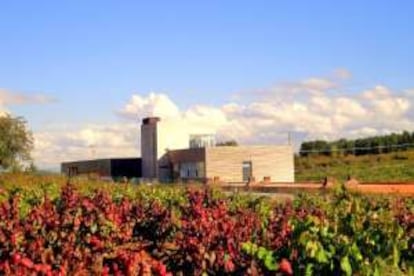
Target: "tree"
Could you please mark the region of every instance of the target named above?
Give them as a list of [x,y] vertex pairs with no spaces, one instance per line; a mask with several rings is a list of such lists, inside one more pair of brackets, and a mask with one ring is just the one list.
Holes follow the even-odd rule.
[[394,152],[411,148],[414,143],[414,132],[403,131],[401,134],[393,133],[386,135],[375,136],[351,140],[347,140],[343,138],[335,141],[325,141],[323,140],[307,141],[302,142],[300,150],[300,155],[305,156],[311,153],[318,155],[326,155],[334,150],[348,154],[358,155],[375,154]]
[[229,140],[227,141],[219,142],[215,145],[218,146],[238,146],[238,144],[236,140]]
[[33,148],[33,136],[31,131],[27,127],[27,122],[21,117],[13,117],[8,114],[4,116],[0,116],[0,167],[3,169],[20,169],[25,164],[30,163],[32,159],[30,154]]

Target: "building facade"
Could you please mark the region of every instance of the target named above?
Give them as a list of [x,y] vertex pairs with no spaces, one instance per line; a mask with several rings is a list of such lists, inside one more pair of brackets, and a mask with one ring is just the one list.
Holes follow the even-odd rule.
[[194,180],[205,182],[216,179],[222,182],[233,183],[247,182],[253,179],[257,181],[286,182],[294,182],[294,155],[292,145],[226,146],[215,146],[215,139],[213,134],[190,135],[183,131],[169,131],[164,127],[159,117],[150,117],[142,120],[141,129],[141,158],[117,158],[70,162],[62,163],[62,172],[71,175],[94,173],[104,176],[112,176],[139,177],[149,181],[158,180],[162,182],[168,182]]
[[256,181],[289,182],[294,182],[294,160],[293,149],[290,145],[276,146],[226,146],[214,147],[194,148],[169,151],[167,159],[170,163],[169,168],[171,168],[170,178],[185,180],[191,179],[203,181],[218,179],[223,182],[234,183],[246,182],[254,178]]
[[[289,145],[230,146],[215,146],[216,142],[213,134],[206,134],[190,135],[183,138],[181,143],[176,143],[165,148],[160,155],[159,146],[156,152],[151,148],[154,143],[153,141],[147,141],[147,138],[155,137],[160,140],[159,136],[142,133],[142,137],[146,137],[140,146],[149,153],[153,152],[154,156],[148,156],[148,160],[152,162],[157,159],[157,164],[151,163],[158,167],[150,169],[157,172],[154,178],[158,179],[162,182],[173,182],[179,180],[195,180],[207,182],[213,179],[218,179],[223,182],[232,183],[248,182],[253,179],[257,181],[265,180],[275,182],[294,182],[294,158],[293,147]],[[157,129],[159,120],[158,117],[150,127]],[[164,139],[175,135],[171,133],[162,135]],[[147,155],[142,155],[144,164]]]
[[114,178],[121,177],[134,178],[138,178],[142,177],[141,170],[141,158],[111,158],[109,159],[104,159],[86,160],[69,162],[65,162],[61,164],[61,172],[67,176],[88,175],[94,175],[102,177],[109,177]]

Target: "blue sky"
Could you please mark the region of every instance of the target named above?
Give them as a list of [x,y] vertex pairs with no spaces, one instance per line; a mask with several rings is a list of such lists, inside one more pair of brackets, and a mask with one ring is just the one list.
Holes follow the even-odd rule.
[[[29,95],[41,94],[56,100],[48,104],[35,105],[25,104],[21,105],[5,104],[7,110],[26,117],[35,131],[42,131],[46,125],[117,122],[119,118],[115,111],[120,110],[129,102],[133,94],[146,95],[152,91],[166,95],[183,111],[197,105],[220,107],[235,100],[235,95],[249,93],[287,82],[293,82],[316,76],[326,76],[340,67],[350,72],[352,78],[341,84],[339,93],[351,96],[378,85],[386,86],[396,94],[413,87],[414,41],[413,1],[202,1],[100,1],[1,1],[0,9],[0,88],[13,93]],[[236,98],[242,102],[252,100]]]

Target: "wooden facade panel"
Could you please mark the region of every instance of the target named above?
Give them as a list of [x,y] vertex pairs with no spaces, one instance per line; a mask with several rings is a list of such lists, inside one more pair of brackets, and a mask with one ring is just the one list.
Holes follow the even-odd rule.
[[250,161],[252,164],[252,176],[258,181],[262,181],[265,177],[269,177],[272,182],[294,182],[294,159],[292,146],[240,146],[238,147],[215,147],[206,149],[206,177],[210,178],[219,177],[221,181],[230,182],[239,182],[243,180],[242,169],[242,165],[244,161]]

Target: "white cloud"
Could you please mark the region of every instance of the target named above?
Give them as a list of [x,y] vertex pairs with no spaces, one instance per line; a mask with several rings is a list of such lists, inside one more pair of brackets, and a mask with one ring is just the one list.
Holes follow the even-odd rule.
[[338,84],[335,81],[328,78],[311,77],[300,81],[290,82],[286,82],[278,84],[272,87],[259,90],[255,91],[256,93],[265,97],[272,96],[273,100],[281,100],[281,96],[283,99],[287,97],[292,98],[296,98],[300,95],[303,96],[320,95],[324,92],[336,88]]
[[317,94],[322,91],[323,91],[334,88],[338,85],[336,83],[330,80],[323,78],[310,78],[300,82],[300,86],[298,86],[304,90],[304,91],[308,91],[313,92]]
[[49,103],[55,101],[53,98],[40,94],[29,95],[16,92],[5,89],[0,89],[0,106],[18,105],[37,104],[42,104]]
[[[414,98],[408,89],[402,95],[383,85],[378,85],[366,90],[349,93],[340,93],[343,86],[342,81],[352,76],[347,70],[333,72],[333,76],[327,78],[315,77],[304,80],[253,91],[244,103],[245,96],[236,101],[217,106],[208,106],[201,103],[182,110],[168,95],[160,93],[151,93],[147,95],[133,94],[130,99],[117,113],[120,117],[128,119],[117,123],[81,126],[71,131],[60,129],[36,133],[36,160],[41,164],[57,164],[63,161],[90,158],[140,156],[139,132],[139,119],[149,116],[159,116],[167,132],[173,137],[175,133],[185,134],[208,133],[216,133],[219,140],[234,139],[244,144],[278,144],[287,142],[288,132],[300,133],[302,139],[337,139],[343,137],[360,137],[405,130],[414,131],[414,115],[410,111]],[[330,93],[333,88],[337,93]]]
[[333,106],[337,109],[332,111],[341,114],[345,116],[350,117],[355,119],[358,118],[362,118],[367,115],[367,110],[368,109],[364,108],[363,103],[358,101],[358,100],[347,97],[336,97],[333,102]]
[[5,89],[0,88],[0,116],[4,116],[6,114],[11,112],[8,109],[9,106],[16,105],[20,105],[41,104],[46,104],[55,101],[53,98],[40,94],[29,95]]
[[405,114],[409,109],[411,105],[411,102],[409,98],[395,95],[386,87],[382,86],[377,86],[372,89],[362,92],[362,98],[367,100],[367,104],[369,105],[370,109],[374,116],[376,115],[385,117],[390,118],[398,118]]
[[132,96],[130,101],[119,113],[124,116],[135,119],[142,114],[146,114],[146,116],[158,116],[164,118],[173,118],[178,116],[180,112],[177,106],[171,101],[167,95],[163,94],[157,94],[152,92],[146,97],[136,94]]
[[41,167],[51,168],[52,167],[57,168],[60,162],[87,159],[114,157],[135,157],[139,155],[139,145],[138,124],[129,123],[125,123],[88,125],[76,127],[61,126],[60,128],[50,129],[34,133],[35,143],[35,148],[33,155],[37,165]]

